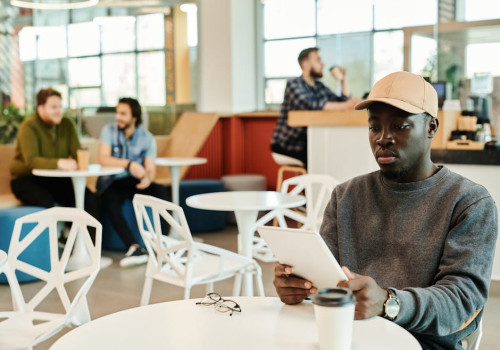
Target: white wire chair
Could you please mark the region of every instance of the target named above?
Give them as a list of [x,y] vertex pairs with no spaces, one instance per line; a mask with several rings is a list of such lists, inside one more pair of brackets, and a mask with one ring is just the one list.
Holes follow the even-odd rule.
[[[196,285],[205,284],[207,293],[213,291],[213,283],[235,276],[233,295],[239,295],[241,290],[242,274],[247,273],[253,273],[259,295],[264,296],[261,268],[255,260],[218,247],[193,241],[191,233],[182,208],[172,203],[151,196],[136,194],[133,200],[134,208],[141,235],[149,254],[144,285],[140,305],[148,305],[152,288],[153,280],[164,282],[184,288],[184,298],[189,299],[191,288]],[[161,224],[162,219],[180,236],[179,240],[162,234]]]
[[[9,282],[14,301],[13,310],[0,312],[0,349],[29,349],[54,335],[62,329],[90,321],[90,316],[86,296],[99,271],[101,251],[101,224],[82,209],[57,207],[24,216],[16,220],[8,253]],[[32,243],[45,245],[50,254],[50,268],[46,270],[32,265],[25,261],[26,253]],[[87,264],[75,270],[68,272],[66,268],[78,235],[82,236],[90,257]],[[58,222],[63,222],[71,225],[65,248],[60,253],[58,245]],[[22,272],[38,278],[40,281],[21,288],[15,275]],[[53,311],[54,300],[60,303],[59,310]],[[89,228],[96,234],[93,240]]]
[[[266,224],[272,220],[277,220],[279,227],[287,227],[286,217],[302,224],[301,229],[308,230],[319,231],[323,218],[324,211],[333,190],[339,183],[336,179],[329,175],[323,174],[307,174],[290,178],[284,181],[281,190],[282,193],[287,193],[295,195],[304,194],[306,198],[306,203],[305,212],[295,209],[289,209],[279,208],[271,211],[257,220],[255,227],[261,226]],[[253,240],[253,257],[266,262],[276,261],[276,259],[261,237],[255,236]]]

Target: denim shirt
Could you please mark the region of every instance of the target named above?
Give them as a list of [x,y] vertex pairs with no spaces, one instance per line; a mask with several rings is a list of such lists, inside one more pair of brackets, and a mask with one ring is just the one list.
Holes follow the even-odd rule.
[[[115,123],[110,123],[104,127],[101,133],[101,142],[108,144],[111,148],[111,155],[116,158],[127,159],[138,163],[144,166],[144,158],[156,156],[156,144],[153,135],[141,126],[138,126],[130,139],[126,138],[123,131],[119,129]],[[114,180],[131,175],[128,173],[120,173],[122,174],[107,176],[100,176],[97,183],[97,189],[101,194]]]

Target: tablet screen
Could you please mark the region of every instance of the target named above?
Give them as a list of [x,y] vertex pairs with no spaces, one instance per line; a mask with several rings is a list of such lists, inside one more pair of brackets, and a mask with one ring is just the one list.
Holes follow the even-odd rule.
[[333,255],[322,238],[317,232],[305,230],[288,228],[282,228],[270,226],[261,226],[256,229],[277,258],[279,263],[292,266],[293,274],[299,276],[312,282],[315,287],[319,288],[329,288],[336,287],[341,280],[347,280],[347,278]]

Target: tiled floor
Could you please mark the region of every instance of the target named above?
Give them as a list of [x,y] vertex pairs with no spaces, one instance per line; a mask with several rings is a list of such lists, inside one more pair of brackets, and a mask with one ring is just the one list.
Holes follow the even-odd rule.
[[[143,285],[145,266],[138,267],[126,270],[120,268],[117,261],[122,257],[122,253],[104,252],[103,255],[112,257],[114,261],[113,265],[105,269],[101,270],[88,295],[88,300],[91,313],[93,319],[122,310],[138,306]],[[493,282],[491,288],[490,298],[486,306],[483,324],[483,335],[480,350],[495,350],[499,348],[500,338],[500,282]],[[227,249],[236,250],[236,227],[229,226],[226,231],[195,235],[204,239],[205,243],[213,244]],[[151,303],[181,299],[184,293],[180,288],[154,282]],[[264,283],[266,296],[276,296],[272,283],[274,263],[262,263]],[[9,290],[6,285],[0,285],[0,310],[11,308]],[[232,290],[232,281],[228,282],[222,282],[215,285],[216,291],[223,295],[230,295]],[[65,330],[52,338],[36,347],[35,350],[42,350],[49,349],[52,343],[69,330]],[[191,298],[203,297],[205,291],[204,287],[197,287],[192,289]],[[29,284],[25,284],[24,288],[29,288]]]

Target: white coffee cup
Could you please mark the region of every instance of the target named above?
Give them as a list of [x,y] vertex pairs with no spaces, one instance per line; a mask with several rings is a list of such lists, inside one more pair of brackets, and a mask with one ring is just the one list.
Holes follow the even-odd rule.
[[352,332],[354,316],[354,310],[356,302],[355,297],[349,289],[345,288],[327,288],[319,290],[313,297],[315,317],[318,331],[319,344],[321,350],[350,350],[352,341]]

